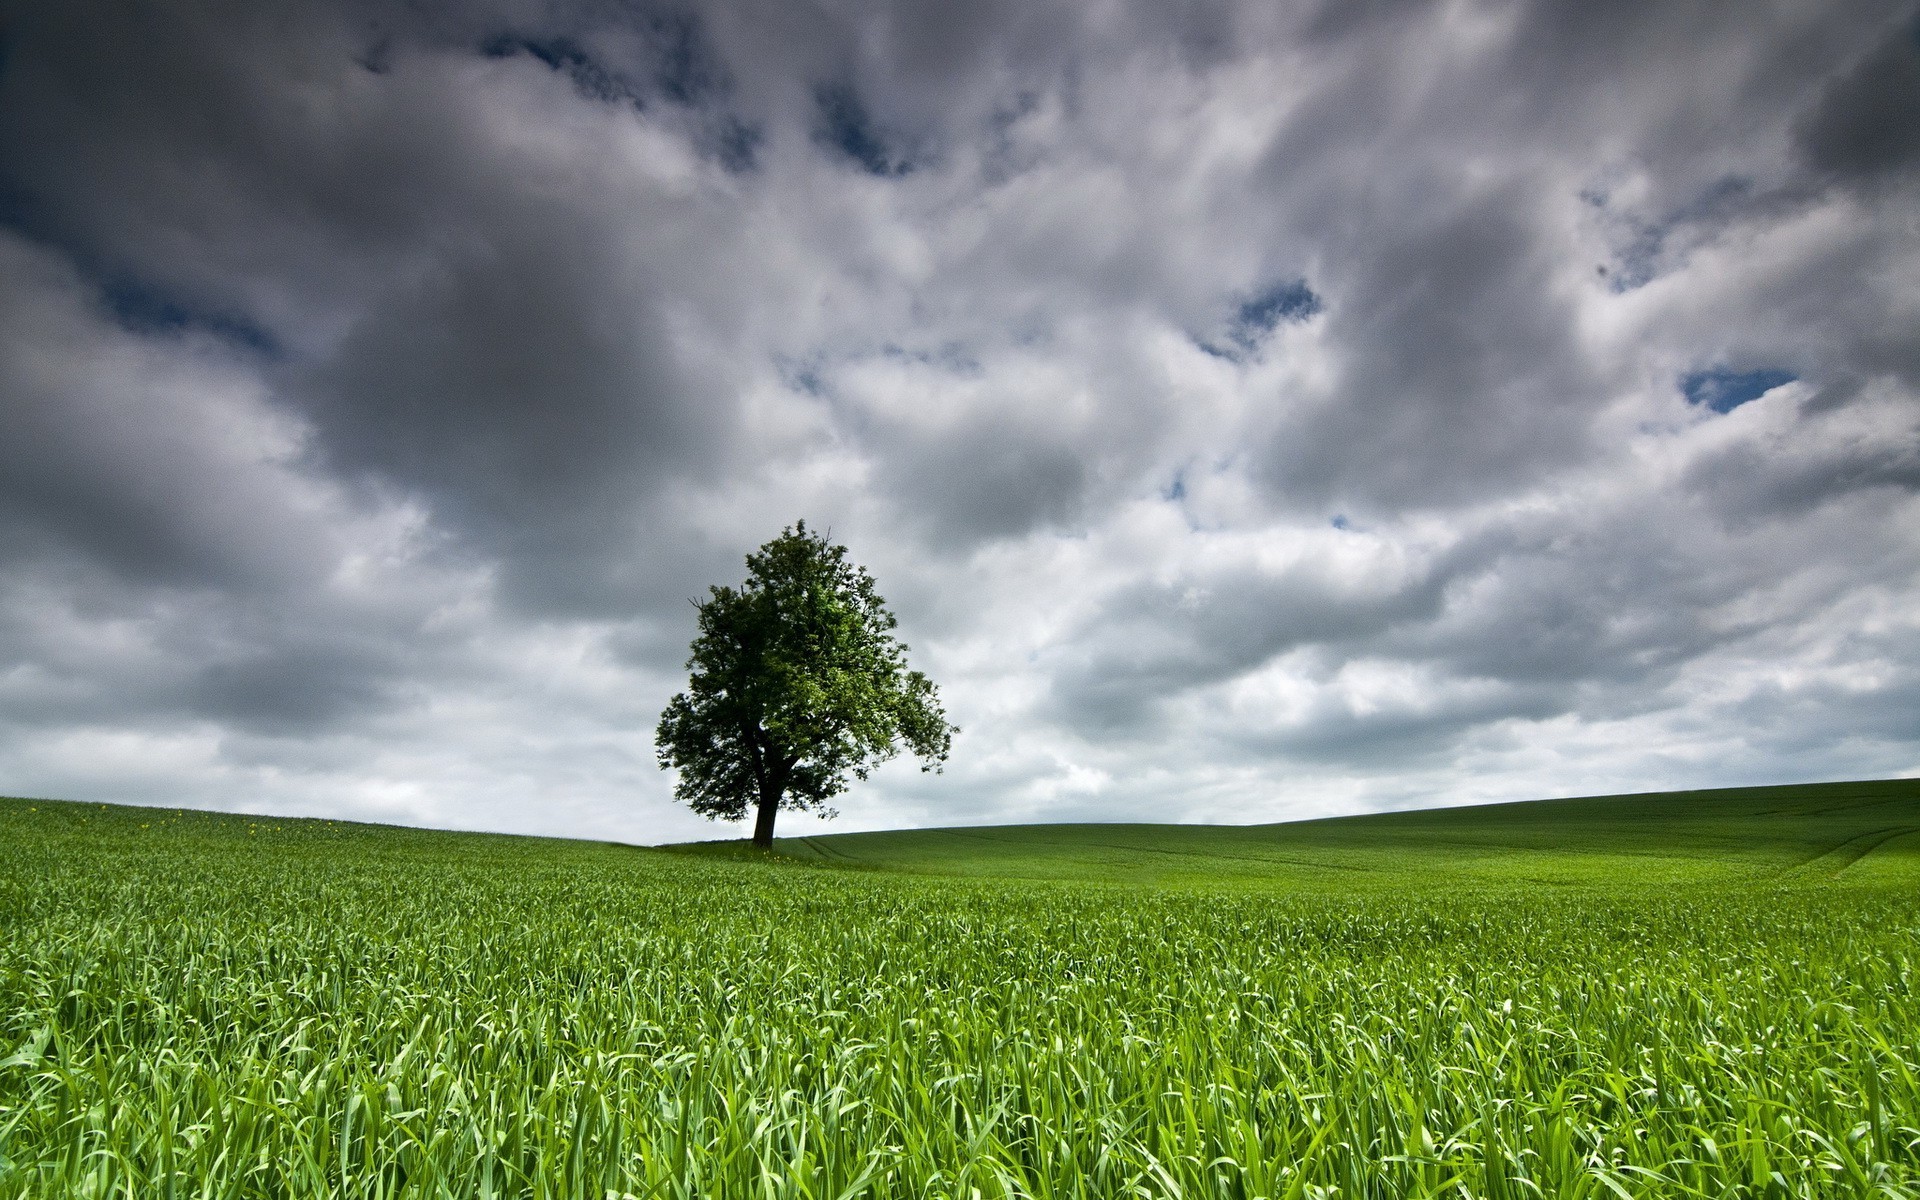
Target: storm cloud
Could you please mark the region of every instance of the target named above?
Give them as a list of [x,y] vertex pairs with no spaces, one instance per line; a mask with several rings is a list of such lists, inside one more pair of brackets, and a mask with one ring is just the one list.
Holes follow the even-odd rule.
[[724,834],[674,806],[650,746],[707,585],[737,581],[744,554],[798,518],[828,529],[874,572],[962,733],[944,776],[890,766],[846,798],[840,828],[1054,819],[1271,820],[1423,803],[1920,773],[1920,120],[1920,15],[1911,4],[1069,4],[121,3],[28,6],[0,26],[0,791],[657,841]]

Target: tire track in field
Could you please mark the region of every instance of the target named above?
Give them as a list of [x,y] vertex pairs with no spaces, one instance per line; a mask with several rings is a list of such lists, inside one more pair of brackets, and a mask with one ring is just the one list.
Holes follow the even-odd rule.
[[1828,878],[1836,878],[1882,848],[1889,843],[1920,832],[1920,827],[1909,826],[1888,831],[1885,836],[1879,837],[1856,852],[1852,852],[1846,863],[1831,873]]
[[866,860],[859,859],[840,850],[824,845],[819,838],[810,836],[799,839],[802,843],[824,860],[831,861],[836,860],[863,866]]
[[1784,879],[1805,871],[1819,871],[1823,863],[1834,862],[1839,864],[1825,874],[1828,879],[1834,878],[1887,842],[1904,835],[1920,832],[1920,826],[1900,825],[1865,831],[1828,848],[1781,872],[1780,878]]

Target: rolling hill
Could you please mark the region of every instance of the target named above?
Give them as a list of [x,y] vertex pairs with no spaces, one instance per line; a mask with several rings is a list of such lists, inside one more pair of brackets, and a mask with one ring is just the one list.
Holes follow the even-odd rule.
[[[1070,879],[1174,885],[1219,884],[1318,891],[1406,890],[1523,883],[1606,886],[1920,879],[1920,780],[1888,780],[1578,798],[1401,812],[1266,825],[1055,824],[862,833],[775,839],[776,855],[803,862],[890,872],[1018,879]],[[709,842],[670,847],[680,852],[731,856],[751,852],[740,842]]]

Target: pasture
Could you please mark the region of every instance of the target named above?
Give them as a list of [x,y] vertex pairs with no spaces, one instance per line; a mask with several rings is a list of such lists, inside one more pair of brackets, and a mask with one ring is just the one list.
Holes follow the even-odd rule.
[[31,800],[0,800],[0,1196],[441,1197],[1303,1197],[1920,1196],[1920,782],[1894,781],[1456,809],[1265,827],[1040,826],[781,840],[772,856],[721,843],[661,849]]

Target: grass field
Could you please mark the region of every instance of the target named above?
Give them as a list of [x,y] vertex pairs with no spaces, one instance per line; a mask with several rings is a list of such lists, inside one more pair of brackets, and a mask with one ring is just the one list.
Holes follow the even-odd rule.
[[[1763,884],[1849,875],[1850,882],[1881,874],[1920,880],[1920,780],[1591,798],[1422,811],[1263,826],[1092,825],[1023,826],[875,833],[779,840],[776,849],[784,856],[836,865],[902,872],[999,878],[1066,879],[1186,886],[1234,885],[1289,891],[1449,891],[1465,886]],[[739,854],[740,842],[686,846],[697,853]]]
[[1920,1196],[1920,782],[1899,782],[1551,802],[1265,827],[1045,826],[793,839],[767,857],[725,843],[662,849],[33,801],[0,801],[0,1196],[1312,1197]]

